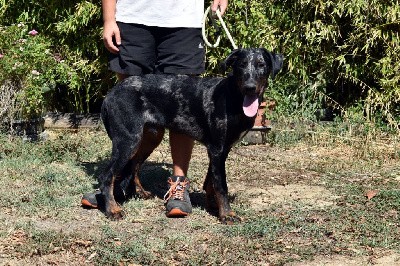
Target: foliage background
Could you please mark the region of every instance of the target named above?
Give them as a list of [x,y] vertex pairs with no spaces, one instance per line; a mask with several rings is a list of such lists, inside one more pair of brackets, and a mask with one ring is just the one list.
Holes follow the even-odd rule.
[[[22,56],[17,57],[13,51],[13,44],[18,42],[22,39],[30,40],[26,31],[16,32],[15,36],[10,36],[6,39],[0,39],[0,53],[4,55],[0,63],[0,71],[8,76],[18,76],[17,71],[12,71],[13,64],[6,61],[7,57],[14,57],[14,63],[23,62],[31,65],[44,66],[39,71],[43,73],[54,72],[53,79],[56,83],[47,94],[41,92],[40,88],[35,89],[40,90],[35,101],[42,102],[40,113],[47,111],[73,112],[80,113],[90,112],[92,108],[97,106],[107,88],[112,81],[108,78],[110,74],[106,70],[106,60],[101,38],[101,1],[24,1],[6,1],[0,0],[1,7],[0,16],[3,31],[8,31],[16,25],[22,25],[28,29],[34,29],[38,31],[38,35],[33,37],[43,40],[37,42],[39,46],[48,45],[53,63],[47,66],[40,60],[34,56],[29,56],[29,50]],[[29,79],[23,76],[25,86],[18,89],[25,90],[33,87]],[[39,51],[31,48],[30,53],[36,55]],[[62,66],[63,71],[53,71]],[[2,75],[0,82],[4,82],[6,78]],[[49,57],[45,60],[51,61]]]
[[[273,83],[266,96],[275,100],[277,105],[275,114],[281,117],[288,116],[311,120],[323,117],[326,110],[331,111],[337,118],[357,120],[393,129],[399,129],[400,115],[400,48],[399,41],[400,19],[399,1],[367,0],[323,1],[309,0],[266,0],[260,1],[236,0],[230,1],[225,20],[238,45],[242,47],[263,47],[284,54],[285,58],[285,68]],[[53,65],[41,71],[54,73],[53,78],[56,83],[45,98],[43,110],[65,111],[81,113],[97,111],[102,99],[114,82],[112,75],[106,68],[106,55],[101,38],[101,1],[51,1],[37,2],[22,0],[0,1],[0,21],[3,29],[22,22],[29,29],[36,29],[43,38],[45,43],[50,43],[50,53],[56,61],[63,60],[64,70],[56,72]],[[219,48],[207,51],[207,75],[218,74],[218,64],[231,51],[231,46],[227,38],[223,37]],[[5,72],[4,59],[10,51],[7,41],[0,39],[0,54],[5,55],[0,61],[0,71]],[[3,85],[7,80],[2,73],[0,80]],[[15,35],[14,43],[21,38]],[[44,94],[38,92],[38,98]]]
[[[273,85],[269,94],[278,104],[277,111],[286,116],[291,116],[315,119],[319,109],[326,108],[333,110],[343,118],[357,119],[398,129],[400,118],[400,89],[399,84],[400,48],[399,41],[400,19],[400,7],[398,1],[360,0],[330,1],[301,0],[293,1],[289,0],[279,1],[271,0],[267,1],[231,1],[226,18],[240,47],[254,47],[261,46],[283,53],[285,57],[285,69]],[[226,51],[211,51],[209,57],[212,70]],[[221,47],[229,47],[230,43],[226,41]]]

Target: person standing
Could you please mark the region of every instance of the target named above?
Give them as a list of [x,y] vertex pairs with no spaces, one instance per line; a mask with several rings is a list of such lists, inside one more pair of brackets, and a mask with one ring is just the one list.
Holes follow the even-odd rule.
[[[115,72],[119,81],[134,75],[154,74],[199,75],[205,71],[205,52],[201,31],[205,0],[102,0],[103,18],[104,23],[103,32],[103,38],[104,44],[109,53],[109,69]],[[168,179],[169,190],[166,196],[166,216],[171,217],[180,217],[185,216],[192,212],[192,208],[188,192],[189,184],[187,173],[195,140],[185,135],[170,131],[169,136],[171,153],[173,165],[173,176]],[[101,192],[84,194],[81,201],[83,206],[97,208]],[[229,0],[213,0],[210,7],[214,12],[219,8],[222,15],[226,12]],[[125,196],[129,182],[121,182],[114,190],[117,197]]]

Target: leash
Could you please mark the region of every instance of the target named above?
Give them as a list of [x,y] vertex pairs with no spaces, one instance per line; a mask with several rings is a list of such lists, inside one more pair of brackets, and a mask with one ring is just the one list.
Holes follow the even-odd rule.
[[[221,34],[220,36],[221,31],[219,27],[216,23],[214,18],[213,17],[210,5],[206,10],[203,17],[202,29],[202,33],[203,39],[206,45],[212,48],[214,48],[218,47],[220,40]],[[207,19],[209,16],[213,25],[216,29],[218,36],[216,41],[215,44],[212,44],[208,41],[205,30],[205,26],[208,19]],[[237,49],[238,48],[235,43],[229,31],[226,26],[225,22],[223,20],[220,12],[217,8],[216,13],[216,14],[226,34],[232,45],[233,49]]]

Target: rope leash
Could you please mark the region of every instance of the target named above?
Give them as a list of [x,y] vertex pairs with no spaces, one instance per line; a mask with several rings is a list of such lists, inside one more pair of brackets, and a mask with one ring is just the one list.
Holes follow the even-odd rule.
[[[214,48],[218,47],[221,38],[220,33],[220,29],[217,24],[216,24],[212,15],[211,9],[210,5],[206,10],[203,17],[202,29],[202,33],[203,39],[206,45],[212,48]],[[205,26],[208,19],[207,19],[209,14],[213,25],[216,29],[218,34],[217,40],[216,40],[215,44],[212,44],[208,41],[205,30]],[[223,20],[220,12],[217,8],[216,13],[216,14],[226,34],[232,45],[233,49],[237,49],[238,48],[235,43],[229,31],[226,26],[225,22]]]

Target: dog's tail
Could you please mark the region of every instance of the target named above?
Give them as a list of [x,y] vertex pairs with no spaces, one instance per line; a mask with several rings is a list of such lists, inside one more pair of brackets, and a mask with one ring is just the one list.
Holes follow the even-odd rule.
[[108,135],[109,136],[110,136],[109,127],[110,129],[108,115],[107,100],[105,99],[101,107],[101,118],[105,127],[106,131]]

